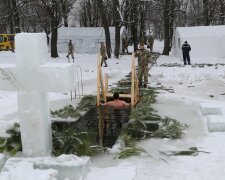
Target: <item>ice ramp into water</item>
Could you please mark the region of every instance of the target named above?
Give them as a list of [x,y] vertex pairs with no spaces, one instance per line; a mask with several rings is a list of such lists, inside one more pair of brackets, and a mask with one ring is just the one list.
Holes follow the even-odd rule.
[[134,166],[117,166],[119,167],[115,167],[99,168],[91,168],[91,171],[87,176],[85,180],[134,180],[136,175],[136,167]]

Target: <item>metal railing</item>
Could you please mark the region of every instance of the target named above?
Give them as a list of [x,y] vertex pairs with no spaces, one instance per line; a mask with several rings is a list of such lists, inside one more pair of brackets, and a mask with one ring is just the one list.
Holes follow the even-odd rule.
[[75,85],[76,85],[74,90],[72,91],[70,91],[71,102],[73,99],[80,98],[82,95],[83,97],[83,79],[82,68],[80,66],[76,65],[75,68],[75,73],[76,75],[75,82],[76,80]]

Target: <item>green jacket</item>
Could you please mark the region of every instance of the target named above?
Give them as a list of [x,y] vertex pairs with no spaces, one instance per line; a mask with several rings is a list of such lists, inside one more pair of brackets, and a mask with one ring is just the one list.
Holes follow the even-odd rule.
[[151,61],[151,54],[148,50],[144,49],[142,50],[137,50],[135,53],[135,57],[138,57],[138,66],[144,66],[142,67],[147,66],[148,66],[148,65]]

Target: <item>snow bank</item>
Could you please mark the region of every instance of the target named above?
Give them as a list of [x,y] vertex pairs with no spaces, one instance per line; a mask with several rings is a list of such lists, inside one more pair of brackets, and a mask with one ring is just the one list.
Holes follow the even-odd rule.
[[120,167],[116,167],[100,168],[91,168],[91,172],[88,174],[86,179],[85,180],[120,180],[134,180],[136,175],[136,167],[134,166],[118,166]]

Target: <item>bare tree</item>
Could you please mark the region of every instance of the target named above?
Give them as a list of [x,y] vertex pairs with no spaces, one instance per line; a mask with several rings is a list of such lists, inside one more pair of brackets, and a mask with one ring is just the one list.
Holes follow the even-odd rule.
[[107,17],[106,19],[105,7],[102,0],[97,0],[97,5],[98,5],[101,17],[101,18],[105,32],[106,44],[106,46],[108,58],[111,58],[111,45],[110,34],[108,22]]
[[121,21],[119,9],[119,1],[117,0],[113,0],[113,5],[114,17],[115,33],[115,41],[114,56],[117,58],[119,58],[120,44],[120,28],[121,30],[120,21]]
[[68,17],[71,10],[73,6],[76,1],[77,0],[61,0],[60,2],[61,6],[62,16],[64,22],[64,26],[67,27],[68,27]]
[[58,35],[58,28],[60,24],[62,15],[61,14],[60,9],[60,5],[59,1],[55,0],[47,1],[49,0],[41,0],[42,4],[41,4],[45,10],[47,14],[50,19],[51,23],[51,57],[55,57],[54,58],[58,57],[57,43]]
[[138,8],[139,0],[130,0],[131,6],[131,29],[133,38],[134,50],[135,51],[137,50],[138,46],[138,36],[137,32],[138,34],[137,27],[138,21],[137,17],[138,13]]

